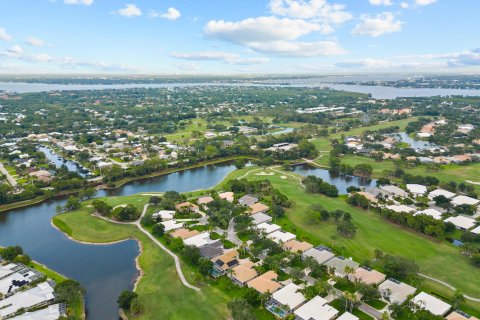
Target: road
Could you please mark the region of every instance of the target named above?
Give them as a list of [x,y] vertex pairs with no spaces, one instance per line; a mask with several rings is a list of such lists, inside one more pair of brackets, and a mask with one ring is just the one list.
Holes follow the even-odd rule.
[[17,186],[17,182],[10,174],[6,169],[3,164],[4,163],[0,163],[0,172],[4,175],[5,175],[9,183],[12,187],[16,187]]
[[242,245],[242,241],[237,237],[234,227],[235,225],[233,217],[229,222],[229,224],[226,231],[217,227],[214,231],[215,232],[221,235],[226,232],[228,234],[227,235],[226,239],[230,241],[235,244],[235,245],[240,246]]

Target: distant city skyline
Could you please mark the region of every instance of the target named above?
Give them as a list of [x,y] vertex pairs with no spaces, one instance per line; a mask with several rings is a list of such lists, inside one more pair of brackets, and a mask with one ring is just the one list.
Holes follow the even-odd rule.
[[0,0],[0,74],[32,74],[36,73],[67,74],[235,74],[273,74],[408,73],[480,73],[480,21],[478,17],[480,1],[426,0],[156,0]]

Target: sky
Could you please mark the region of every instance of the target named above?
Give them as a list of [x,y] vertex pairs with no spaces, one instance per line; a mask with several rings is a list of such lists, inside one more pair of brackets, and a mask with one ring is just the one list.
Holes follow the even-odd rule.
[[386,73],[401,72],[424,73],[431,72],[480,73],[480,1],[476,0],[125,0],[0,0],[0,74],[28,73],[79,74],[297,74]]

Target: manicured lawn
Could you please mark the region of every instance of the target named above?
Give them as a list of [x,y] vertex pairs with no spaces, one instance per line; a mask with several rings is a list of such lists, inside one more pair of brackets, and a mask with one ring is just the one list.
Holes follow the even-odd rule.
[[373,300],[371,301],[367,301],[366,304],[367,304],[378,310],[383,310],[387,304],[381,300]]

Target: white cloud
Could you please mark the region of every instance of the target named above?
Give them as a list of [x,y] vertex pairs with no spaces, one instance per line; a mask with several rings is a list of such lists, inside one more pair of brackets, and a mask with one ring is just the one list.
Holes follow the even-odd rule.
[[393,5],[393,1],[391,0],[369,0],[369,2],[371,5],[378,6],[389,6]]
[[172,7],[171,7],[166,11],[168,12],[162,13],[152,10],[150,11],[149,16],[153,18],[162,18],[167,19],[172,21],[177,19],[180,18],[181,14],[178,10]]
[[120,9],[117,11],[115,12],[118,14],[125,17],[134,17],[141,16],[142,14],[142,12],[140,8],[139,8],[134,4],[126,4],[124,8]]
[[28,38],[24,41],[29,45],[35,47],[40,47],[45,45],[45,43],[42,39],[31,36],[30,37],[26,37]]
[[360,23],[352,30],[352,34],[361,35],[368,35],[373,37],[377,37],[384,34],[392,33],[401,31],[403,22],[395,19],[393,13],[389,12],[384,12],[374,16],[368,15],[362,15]]
[[92,4],[93,4],[94,1],[92,0],[64,0],[64,3],[68,5],[84,5],[88,6]]
[[436,0],[415,0],[415,4],[419,6],[424,6],[432,4],[436,2]]
[[388,61],[381,59],[360,59],[362,60],[345,61],[334,64],[338,67],[343,68],[349,69],[366,68],[386,68],[391,66],[391,65]]
[[352,16],[349,12],[345,11],[345,5],[339,4],[330,4],[325,0],[270,0],[269,6],[272,13],[277,15],[286,16],[294,18],[307,19],[315,19],[322,23],[331,24],[340,24],[352,19]]
[[400,4],[401,8],[406,9],[410,7],[410,4],[407,2],[401,2]]
[[262,43],[260,42],[251,44],[251,48],[258,52],[267,53],[283,56],[292,57],[303,57],[326,56],[334,56],[346,54],[348,52],[340,46],[337,42],[333,41],[300,42],[292,41],[275,41],[268,43]]
[[170,56],[179,59],[198,61],[222,61],[228,64],[241,65],[245,65],[262,64],[270,62],[268,58],[254,57],[249,57],[245,58],[235,53],[231,53],[219,51],[203,51],[201,52],[192,52],[188,53],[174,52],[170,53]]
[[10,41],[12,38],[12,36],[11,35],[7,33],[6,29],[2,28],[0,28],[0,40],[6,41]]
[[23,48],[18,45],[14,45],[8,49],[7,50],[8,53],[10,53],[14,55],[20,55],[24,52]]
[[175,66],[179,69],[185,71],[198,71],[200,68],[197,64],[193,63],[182,63],[180,64],[176,64]]

